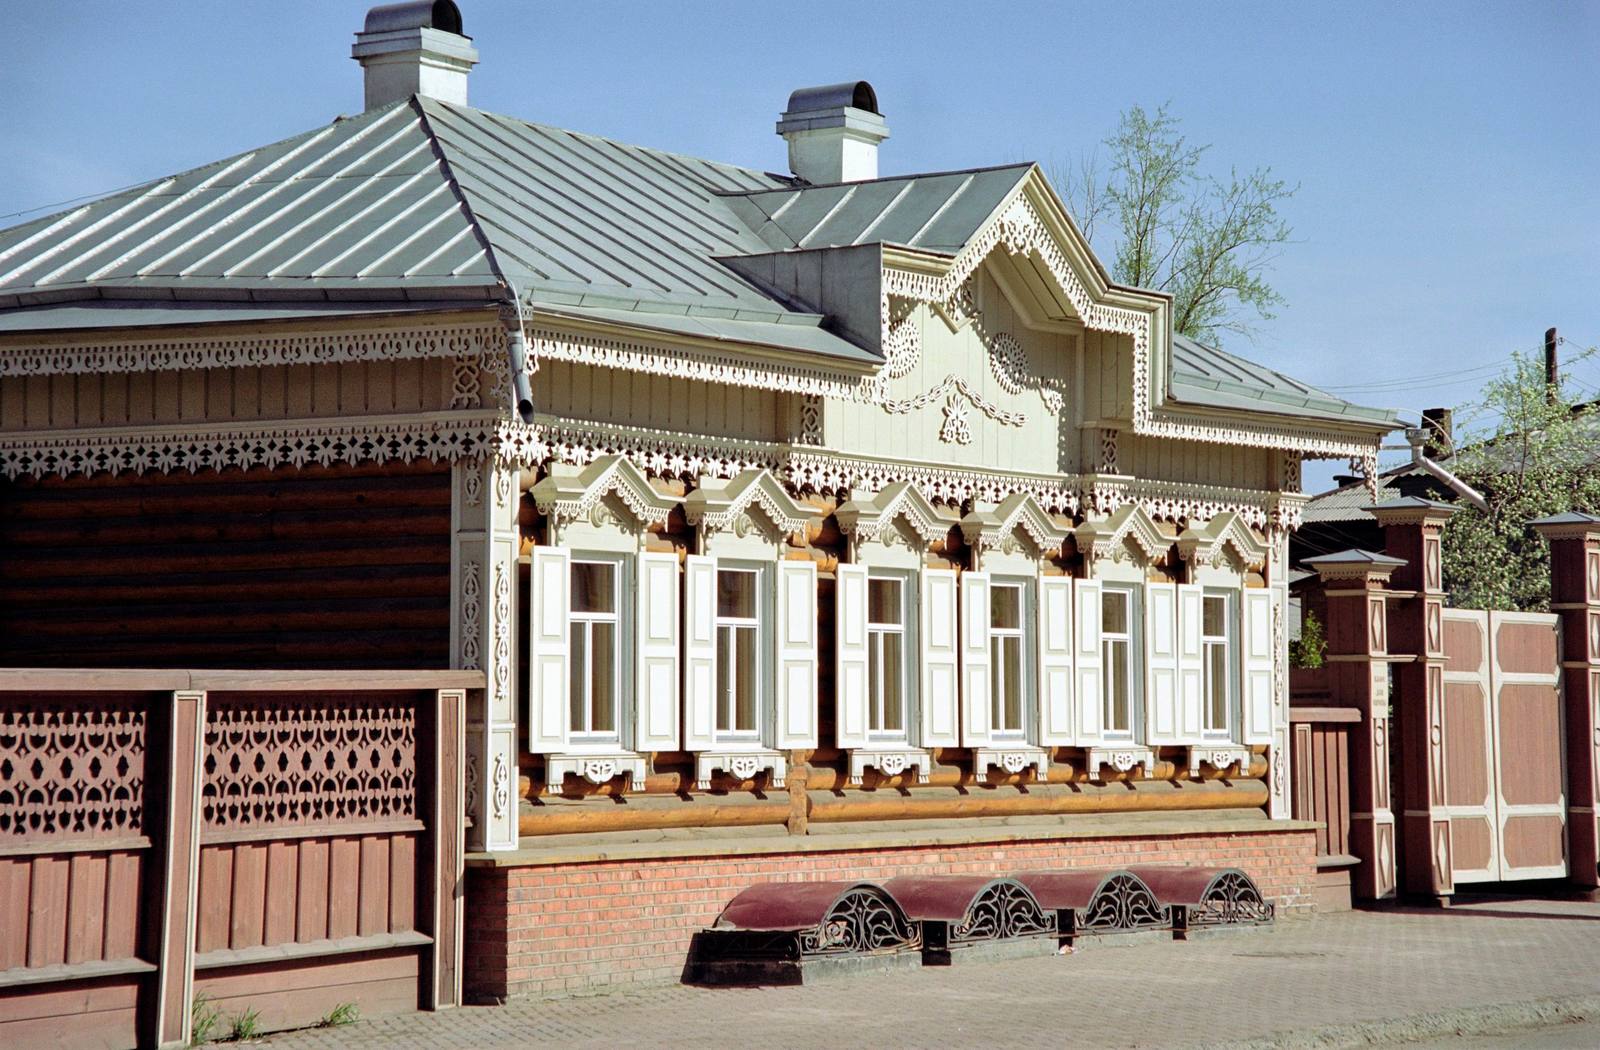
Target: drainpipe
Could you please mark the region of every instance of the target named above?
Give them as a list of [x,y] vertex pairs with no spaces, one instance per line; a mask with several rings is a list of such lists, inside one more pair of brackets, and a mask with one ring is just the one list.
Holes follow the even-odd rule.
[[513,395],[518,415],[525,425],[532,425],[534,421],[534,408],[530,375],[527,369],[527,341],[524,328],[520,297],[514,285],[507,281],[510,301],[501,305],[501,319],[507,331],[507,349]]
[[1429,438],[1429,430],[1424,427],[1406,428],[1406,438],[1409,444],[1413,464],[1419,467],[1454,491],[1464,500],[1485,514],[1489,512],[1487,501],[1476,490],[1449,471],[1426,456],[1423,449]]

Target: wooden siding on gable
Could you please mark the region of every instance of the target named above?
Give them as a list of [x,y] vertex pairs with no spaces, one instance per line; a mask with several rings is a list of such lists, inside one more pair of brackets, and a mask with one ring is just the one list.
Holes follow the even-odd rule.
[[562,419],[760,441],[781,441],[790,439],[788,425],[794,414],[787,405],[794,397],[779,392],[682,379],[558,361],[544,361],[534,379],[536,409]]

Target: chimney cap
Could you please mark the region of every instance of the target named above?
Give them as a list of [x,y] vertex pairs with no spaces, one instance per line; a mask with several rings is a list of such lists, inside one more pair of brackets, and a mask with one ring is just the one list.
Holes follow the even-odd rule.
[[460,10],[452,0],[413,0],[407,2],[382,5],[369,9],[365,19],[363,33],[376,33],[419,28],[430,28],[457,35],[464,35]]
[[800,88],[791,93],[788,103],[787,112],[795,115],[847,108],[853,108],[881,116],[875,91],[870,83],[864,80],[857,80],[828,85]]

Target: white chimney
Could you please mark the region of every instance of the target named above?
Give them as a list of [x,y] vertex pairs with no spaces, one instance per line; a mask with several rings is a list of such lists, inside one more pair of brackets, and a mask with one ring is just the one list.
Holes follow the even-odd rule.
[[357,33],[351,56],[364,67],[365,109],[372,110],[419,94],[457,105],[467,105],[467,77],[479,54],[462,32],[461,12],[451,0],[423,0],[374,7],[367,13],[363,31]]
[[775,130],[787,141],[791,173],[812,184],[864,181],[878,178],[877,146],[889,136],[887,125],[879,112],[875,91],[866,80],[801,89],[791,94],[786,112],[782,113]]

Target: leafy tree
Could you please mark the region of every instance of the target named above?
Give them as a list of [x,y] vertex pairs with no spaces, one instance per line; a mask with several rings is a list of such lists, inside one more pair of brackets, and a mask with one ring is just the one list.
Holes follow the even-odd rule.
[[1226,179],[1200,173],[1200,164],[1209,147],[1192,145],[1179,130],[1180,121],[1164,105],[1152,115],[1137,105],[1122,114],[1116,132],[1104,142],[1110,157],[1110,174],[1103,174],[1096,152],[1052,168],[1051,175],[1081,228],[1103,257],[1112,259],[1112,277],[1120,283],[1167,292],[1173,296],[1175,331],[1215,345],[1224,333],[1253,335],[1252,319],[1270,320],[1283,297],[1266,281],[1265,272],[1292,232],[1276,209],[1297,191],[1263,167],[1243,174],[1233,168]]
[[1318,669],[1324,665],[1326,646],[1326,642],[1323,629],[1319,619],[1313,612],[1307,611],[1302,619],[1300,637],[1290,642],[1290,659],[1292,667],[1303,669]]
[[[1473,413],[1490,421],[1479,434],[1461,444],[1448,466],[1483,495],[1489,506],[1487,514],[1463,502],[1443,531],[1444,582],[1453,604],[1465,608],[1543,610],[1549,606],[1549,550],[1546,541],[1526,525],[1532,519],[1570,510],[1600,512],[1600,411],[1596,403],[1577,404],[1574,393],[1565,383],[1547,384],[1541,355],[1518,353],[1505,373],[1487,385]],[[1592,348],[1568,359],[1568,365],[1595,354]]]

